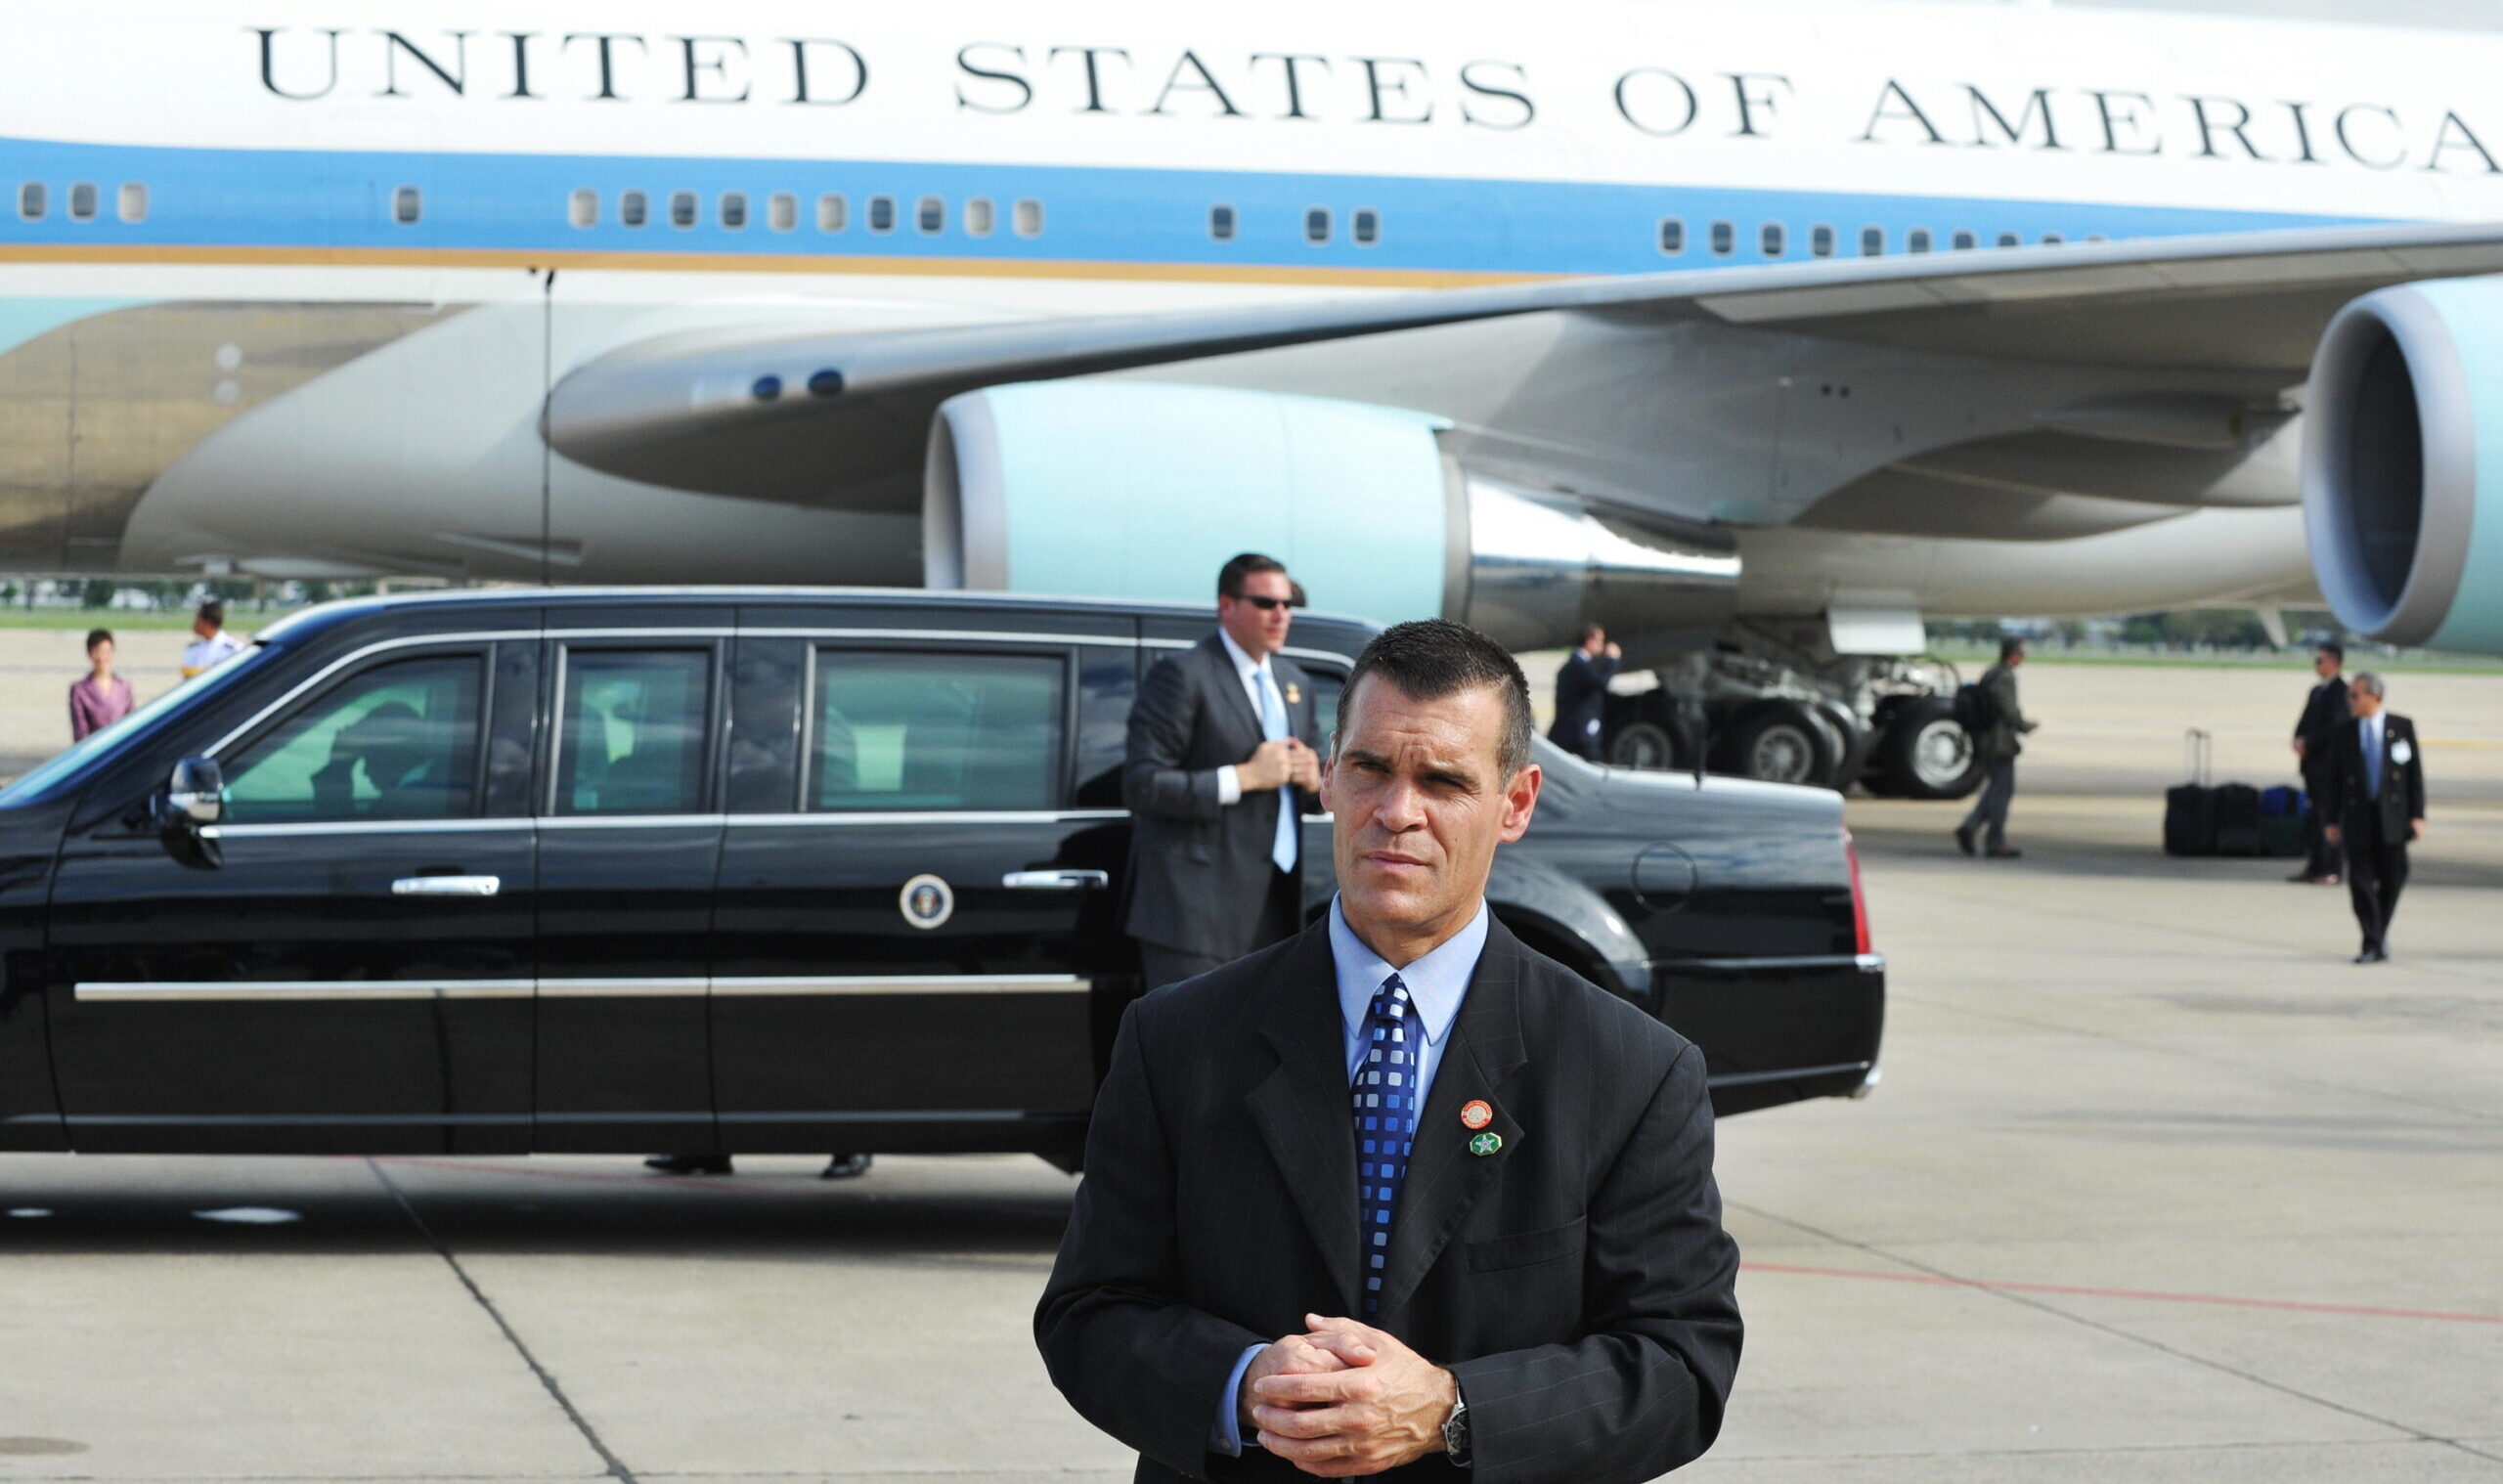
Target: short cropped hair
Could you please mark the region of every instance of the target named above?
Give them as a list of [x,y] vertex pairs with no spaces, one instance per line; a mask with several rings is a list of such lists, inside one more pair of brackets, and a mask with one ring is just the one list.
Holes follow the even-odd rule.
[[2316,645],[2316,653],[2324,654],[2343,665],[2345,653],[2342,643],[2336,640],[2328,640]]
[[1470,690],[1492,687],[1503,693],[1505,717],[1497,754],[1501,773],[1509,780],[1531,761],[1534,719],[1526,677],[1514,658],[1492,639],[1470,627],[1441,618],[1398,624],[1375,636],[1356,658],[1343,691],[1331,752],[1334,760],[1344,737],[1358,688],[1367,677],[1378,676],[1416,701],[1435,701]]
[[1580,627],[1577,644],[1588,644],[1592,639],[1604,633],[1603,626],[1594,622],[1586,622]]
[[84,648],[86,652],[92,653],[99,643],[108,643],[114,642],[113,634],[109,629],[98,628],[87,632]]
[[1274,558],[1258,552],[1243,552],[1228,560],[1220,570],[1217,582],[1217,594],[1222,597],[1240,599],[1244,594],[1246,580],[1251,576],[1262,573],[1286,573],[1286,567]]
[[2385,696],[2384,680],[2375,672],[2359,671],[2349,679],[2349,690],[2360,690],[2377,698]]
[[201,603],[197,610],[196,618],[222,629],[224,624],[225,610],[223,602],[217,599],[211,599]]
[[2024,652],[2025,642],[2021,636],[2003,636],[1999,643],[1999,658],[2002,663]]

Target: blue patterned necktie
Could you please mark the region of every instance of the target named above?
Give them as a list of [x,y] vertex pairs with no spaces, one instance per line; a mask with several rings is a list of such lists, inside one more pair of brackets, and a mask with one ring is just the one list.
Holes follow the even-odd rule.
[[2377,800],[2381,795],[2384,778],[2383,750],[2386,739],[2377,718],[2367,718],[2361,723],[2367,768],[2368,796]]
[[[1294,787],[1290,784],[1278,789],[1280,805],[1272,853],[1273,862],[1281,872],[1292,872],[1296,864],[1299,823]],[[1284,740],[1291,735],[1287,712],[1270,669],[1264,665],[1257,671],[1260,698],[1260,718],[1264,739],[1270,741]]]
[[1366,1052],[1351,1087],[1355,1136],[1358,1150],[1361,1226],[1366,1277],[1361,1316],[1370,1322],[1379,1315],[1392,1219],[1413,1142],[1418,1113],[1417,1058],[1411,1051],[1408,989],[1395,972],[1386,979],[1369,1008],[1363,1029]]

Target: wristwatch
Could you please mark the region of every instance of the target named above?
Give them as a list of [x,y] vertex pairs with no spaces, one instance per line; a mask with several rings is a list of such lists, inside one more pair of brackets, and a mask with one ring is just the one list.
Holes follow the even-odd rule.
[[1452,1413],[1442,1425],[1442,1435],[1447,1457],[1456,1466],[1468,1467],[1471,1462],[1471,1444],[1467,1403],[1465,1397],[1456,1399]]

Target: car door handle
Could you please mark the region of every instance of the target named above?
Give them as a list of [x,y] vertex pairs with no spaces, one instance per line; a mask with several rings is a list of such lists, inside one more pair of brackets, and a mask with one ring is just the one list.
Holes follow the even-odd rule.
[[1003,888],[1022,890],[1067,891],[1084,888],[1102,889],[1109,886],[1109,875],[1106,871],[1093,869],[1021,870],[1002,876]]
[[501,878],[493,875],[441,875],[399,878],[391,883],[391,893],[396,896],[490,897],[500,894]]

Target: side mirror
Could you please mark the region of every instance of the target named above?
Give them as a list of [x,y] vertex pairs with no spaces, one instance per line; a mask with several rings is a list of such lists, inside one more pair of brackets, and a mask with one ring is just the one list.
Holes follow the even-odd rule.
[[220,863],[223,853],[217,839],[204,833],[204,827],[217,824],[223,817],[223,782],[221,766],[212,758],[186,758],[174,765],[165,791],[157,800],[155,812],[159,834],[169,852],[183,864],[212,869]]

